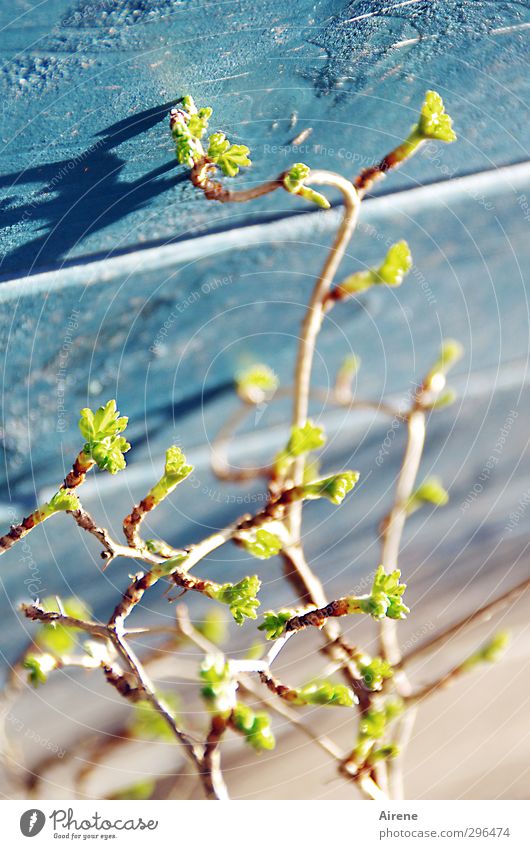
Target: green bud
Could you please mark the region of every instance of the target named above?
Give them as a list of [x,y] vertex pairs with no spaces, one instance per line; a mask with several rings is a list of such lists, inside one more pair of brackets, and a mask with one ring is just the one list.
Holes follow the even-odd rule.
[[318,680],[309,683],[300,688],[298,691],[300,697],[305,704],[332,706],[339,706],[352,707],[356,702],[356,698],[351,688],[343,684],[338,684],[324,680]]
[[50,513],[54,513],[62,511],[74,511],[80,509],[80,503],[78,497],[71,491],[62,489],[57,492],[50,500],[47,505],[47,509]]
[[259,528],[244,532],[240,532],[238,536],[246,550],[255,557],[259,559],[268,559],[276,555],[281,551],[283,544],[281,539],[275,534],[271,533],[264,528]]
[[264,620],[262,624],[258,626],[258,630],[266,632],[266,638],[270,640],[279,638],[284,632],[286,623],[295,616],[295,611],[290,609],[283,609],[278,611],[269,611],[264,614]]
[[432,388],[431,385],[438,375],[446,376],[449,370],[460,360],[463,355],[464,348],[458,341],[451,339],[446,339],[442,344],[438,358],[429,371],[425,381],[426,388]]
[[471,670],[476,666],[483,663],[493,663],[499,661],[510,642],[510,633],[507,631],[499,631],[489,640],[468,658],[462,665],[462,671],[467,672]]
[[347,278],[339,284],[338,289],[343,293],[351,295],[358,294],[376,285],[400,286],[405,276],[412,266],[412,259],[409,247],[406,241],[400,241],[392,246],[387,253],[385,259],[381,265],[368,270],[357,272]]
[[321,447],[325,444],[326,440],[323,428],[314,424],[311,420],[307,420],[303,426],[293,426],[289,440],[285,449],[278,454],[275,460],[275,470],[277,474],[285,474],[289,468],[294,458],[315,450]]
[[389,250],[382,265],[374,272],[379,282],[391,286],[399,286],[403,281],[404,277],[412,267],[412,259],[409,247],[406,241],[403,240],[394,244]]
[[236,384],[237,392],[241,399],[247,403],[256,404],[262,403],[273,396],[279,385],[279,381],[276,375],[267,365],[261,364],[256,364],[236,375]]
[[215,713],[228,714],[235,705],[237,682],[231,677],[229,665],[224,656],[220,655],[207,655],[201,665],[200,670],[200,677],[204,684],[201,690],[201,695]]
[[400,751],[399,747],[395,744],[389,743],[373,750],[367,758],[367,762],[369,765],[373,765],[379,762],[395,758],[399,755]]
[[190,95],[186,95],[181,98],[180,104],[181,103],[183,109],[190,115],[197,114],[197,109],[193,97]]
[[193,466],[187,464],[185,455],[179,447],[175,446],[171,446],[166,452],[165,468],[164,473],[166,478],[170,481],[173,486],[185,479],[193,470]]
[[151,498],[156,506],[165,498],[183,481],[192,473],[194,467],[186,463],[186,457],[180,448],[176,446],[171,446],[166,452],[164,475],[150,491],[147,498]]
[[222,645],[228,639],[228,627],[225,617],[218,608],[212,606],[205,615],[202,621],[195,626],[198,631],[210,642],[216,645]]
[[359,736],[373,740],[378,740],[383,736],[389,723],[403,712],[403,704],[400,700],[388,699],[381,708],[372,707],[363,714],[360,720],[359,727]]
[[304,181],[310,176],[310,168],[303,163],[295,163],[290,169],[284,177],[284,187],[290,193],[298,195],[322,208],[329,209],[330,205],[329,201],[320,193],[315,191],[309,187],[304,185]]
[[26,655],[23,662],[23,666],[28,672],[28,680],[35,688],[41,684],[46,683],[49,672],[56,668],[57,664],[57,660],[52,655],[44,654],[34,655]]
[[355,471],[347,471],[308,484],[304,484],[301,488],[302,496],[305,500],[312,500],[321,498],[325,498],[334,504],[340,504],[348,492],[352,490],[359,478],[359,473]]
[[284,183],[286,190],[292,193],[297,193],[303,185],[305,180],[310,174],[310,168],[303,163],[294,163],[284,178]]
[[152,798],[156,788],[156,781],[147,778],[146,780],[142,780],[111,794],[108,798],[112,800],[148,800]]
[[448,143],[455,141],[457,137],[452,127],[452,118],[446,113],[442,98],[437,92],[430,90],[426,92],[424,101],[421,110],[420,118],[417,127],[417,133],[424,139],[430,139],[437,140]]
[[350,388],[351,382],[359,370],[361,363],[360,357],[353,353],[346,356],[343,361],[337,373],[336,382],[336,387],[346,387]]
[[264,712],[255,712],[249,707],[243,703],[237,702],[232,713],[232,721],[234,728],[244,734],[246,740],[256,751],[271,750],[275,748],[275,740],[271,728],[269,716]]
[[384,680],[391,678],[393,675],[393,671],[391,665],[380,657],[375,657],[371,659],[364,654],[357,661],[358,668],[366,688],[372,691],[376,691],[380,690],[383,684]]
[[455,391],[449,387],[445,392],[441,393],[437,399],[430,405],[429,405],[431,409],[441,409],[448,406],[452,405],[455,401],[457,396]]
[[449,500],[449,495],[442,485],[439,477],[431,476],[423,481],[423,482],[414,492],[410,497],[407,504],[407,512],[409,515],[419,509],[424,503],[430,503],[439,506],[443,506],[447,504]]

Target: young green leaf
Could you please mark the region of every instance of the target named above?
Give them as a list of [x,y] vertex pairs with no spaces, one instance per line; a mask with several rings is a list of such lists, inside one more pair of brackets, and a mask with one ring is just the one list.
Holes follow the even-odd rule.
[[277,611],[267,611],[264,615],[264,622],[258,626],[258,630],[266,632],[266,638],[270,640],[279,638],[284,632],[286,623],[295,616],[295,611],[291,609],[284,609]]
[[248,147],[244,145],[231,144],[223,132],[218,132],[210,135],[207,153],[207,158],[217,165],[226,176],[233,177],[237,175],[241,167],[248,167],[252,164],[248,156],[250,152]]
[[404,619],[410,609],[403,604],[402,597],[407,585],[399,583],[401,572],[397,569],[387,575],[381,564],[376,571],[370,595],[364,598],[359,599],[359,606],[361,610],[376,619],[390,618],[395,619]]
[[128,418],[120,416],[116,408],[116,401],[112,400],[94,412],[88,408],[81,409],[81,416],[79,426],[82,436],[87,440],[84,449],[85,454],[93,459],[100,469],[107,470],[113,475],[126,466],[124,455],[131,447],[125,438],[118,435],[127,428]]
[[213,110],[209,107],[203,107],[194,114],[191,115],[188,122],[188,128],[191,135],[197,139],[201,139],[208,127],[208,122]]
[[238,584],[227,583],[220,586],[215,585],[207,594],[221,603],[228,605],[231,613],[238,625],[242,625],[245,618],[256,619],[257,617],[256,609],[260,603],[256,597],[262,583],[256,575],[244,577]]

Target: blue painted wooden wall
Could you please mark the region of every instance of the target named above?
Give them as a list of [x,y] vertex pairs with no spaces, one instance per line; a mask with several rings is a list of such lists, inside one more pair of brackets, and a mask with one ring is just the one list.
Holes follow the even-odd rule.
[[[36,494],[58,481],[77,448],[76,424],[79,407],[116,396],[133,423],[129,471],[116,480],[99,476],[86,495],[92,509],[114,526],[158,471],[164,446],[178,439],[199,462],[199,486],[161,513],[173,542],[188,543],[204,524],[215,527],[237,514],[239,507],[220,491],[207,472],[205,447],[233,402],[231,382],[235,369],[263,358],[289,383],[297,325],[340,211],[318,214],[280,193],[237,209],[205,202],[176,164],[166,122],[168,109],[185,92],[215,108],[212,125],[251,147],[254,166],[237,184],[249,186],[298,160],[353,176],[360,167],[385,152],[408,131],[426,88],[439,89],[456,121],[459,144],[427,150],[390,178],[364,207],[361,224],[344,263],[344,271],[379,258],[388,242],[407,237],[414,255],[415,269],[402,289],[371,294],[337,310],[324,328],[316,365],[317,380],[326,386],[344,355],[353,348],[364,360],[357,386],[362,395],[403,394],[433,356],[443,335],[460,338],[467,350],[455,379],[464,399],[436,420],[423,471],[437,470],[451,487],[452,506],[432,519],[428,532],[413,522],[410,549],[416,560],[438,532],[443,539],[428,568],[443,571],[451,554],[473,544],[480,558],[530,485],[525,457],[528,404],[525,393],[528,346],[527,272],[529,255],[530,181],[528,135],[530,3],[435,0],[278,3],[103,0],[30,2],[15,1],[0,8],[2,127],[0,314],[3,343],[2,401],[3,521],[32,505]],[[355,571],[372,569],[377,556],[373,532],[388,500],[399,457],[395,451],[377,474],[372,464],[388,426],[382,419],[362,420],[351,428],[334,415],[327,463],[355,462],[367,480],[357,499],[330,521],[330,512],[315,506],[309,544],[331,589],[346,586]],[[98,562],[94,546],[61,518],[34,534],[28,544],[46,593],[71,585],[87,592],[101,614],[107,610],[121,576],[94,577]],[[489,478],[482,498],[461,509],[511,409],[519,412],[497,473]],[[281,444],[280,413],[271,408],[237,445],[241,459]],[[22,593],[20,570],[29,568],[14,552],[3,563],[5,622],[18,622],[12,606]],[[241,555],[229,551],[212,563],[212,574],[239,574]],[[3,642],[9,657],[25,638],[19,624]],[[290,143],[306,127],[313,131],[300,149]],[[272,565],[269,592],[277,595],[278,568]],[[524,515],[516,533],[530,530]]]

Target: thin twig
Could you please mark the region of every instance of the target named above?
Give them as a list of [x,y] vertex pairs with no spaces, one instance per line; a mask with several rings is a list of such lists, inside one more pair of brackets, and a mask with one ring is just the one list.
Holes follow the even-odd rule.
[[398,666],[404,667],[409,665],[414,660],[427,653],[431,653],[438,645],[447,643],[451,638],[458,635],[472,625],[489,620],[492,616],[511,602],[516,600],[530,588],[530,576],[514,587],[477,610],[472,612],[424,642],[419,644],[406,653]]

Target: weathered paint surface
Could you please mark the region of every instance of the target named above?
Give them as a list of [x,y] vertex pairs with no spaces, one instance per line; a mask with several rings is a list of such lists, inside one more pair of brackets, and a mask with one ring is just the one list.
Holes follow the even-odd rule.
[[[527,160],[529,2],[334,2],[261,3],[97,2],[49,2],[2,5],[2,207],[0,317],[3,341],[3,522],[11,500],[17,515],[34,502],[36,493],[58,481],[78,446],[76,423],[78,408],[116,396],[133,423],[130,470],[116,479],[100,475],[87,494],[87,505],[118,532],[119,520],[157,475],[164,447],[177,440],[198,460],[197,485],[162,509],[152,529],[183,545],[198,536],[202,526],[218,527],[246,508],[243,489],[220,489],[206,470],[206,445],[233,405],[232,376],[239,367],[263,358],[289,383],[298,323],[339,213],[311,213],[299,200],[278,194],[239,209],[207,203],[192,189],[175,163],[166,123],[168,107],[185,91],[214,106],[217,126],[252,148],[255,167],[237,183],[248,185],[299,159],[351,175],[398,140],[409,127],[425,88],[438,88],[456,117],[460,143],[420,155],[381,189],[383,196],[367,203],[343,270],[376,261],[389,243],[407,237],[414,255],[415,269],[401,289],[371,293],[337,309],[324,327],[315,368],[319,384],[327,385],[350,348],[363,358],[357,389],[363,396],[403,395],[433,357],[443,335],[458,337],[467,349],[455,379],[466,400],[434,419],[423,472],[437,471],[451,488],[452,506],[437,513],[423,531],[423,515],[413,518],[405,555],[415,567],[430,555],[423,575],[465,584],[467,568],[529,531],[526,509],[510,532],[505,529],[530,484],[524,460],[528,337],[527,285],[530,178],[525,166],[494,170]],[[354,575],[371,570],[378,556],[374,531],[387,503],[399,457],[394,448],[379,468],[373,465],[390,427],[384,419],[362,419],[357,428],[343,428],[341,414],[333,415],[326,468],[353,463],[366,481],[331,522],[331,508],[310,505],[308,546],[331,593],[349,588]],[[11,658],[25,636],[12,602],[25,593],[19,577],[38,569],[41,595],[57,591],[87,593],[100,615],[106,615],[125,572],[100,574],[96,546],[60,516],[29,538],[30,561],[13,552],[3,560],[5,594],[1,600],[4,645]],[[251,421],[234,457],[243,460],[277,447],[286,434],[275,426],[282,412],[271,406],[260,421]],[[223,549],[208,568],[213,577],[242,575],[241,553]],[[479,478],[513,409],[518,413],[503,447],[499,470]],[[271,564],[263,603],[278,601],[279,564]],[[288,143],[307,126],[313,130],[300,151]],[[484,489],[464,507],[478,482]],[[478,174],[451,184],[446,178]],[[452,557],[470,550],[470,561]]]

